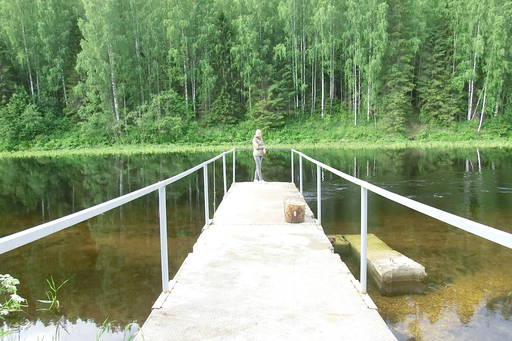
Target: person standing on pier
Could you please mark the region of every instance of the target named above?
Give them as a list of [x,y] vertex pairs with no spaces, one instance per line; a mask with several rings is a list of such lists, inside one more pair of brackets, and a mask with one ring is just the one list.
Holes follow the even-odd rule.
[[254,182],[259,181],[263,181],[261,169],[263,156],[267,152],[263,141],[261,129],[257,129],[254,136],[252,141],[253,149],[253,155],[255,162],[255,167],[256,165],[254,176]]

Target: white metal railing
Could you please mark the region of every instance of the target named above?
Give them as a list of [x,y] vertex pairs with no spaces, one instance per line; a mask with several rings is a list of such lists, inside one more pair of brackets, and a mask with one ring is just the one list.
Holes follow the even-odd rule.
[[303,172],[302,159],[306,159],[317,166],[317,219],[321,224],[321,173],[323,169],[361,187],[361,246],[360,269],[360,283],[362,292],[366,292],[367,286],[367,214],[368,208],[367,201],[368,191],[372,192],[399,204],[458,228],[511,249],[512,247],[512,234],[502,231],[498,229],[469,220],[427,205],[394,193],[342,172],[336,169],[318,161],[297,150],[291,149],[291,168],[292,182],[294,182],[294,154],[299,155],[299,189],[302,194],[303,190]]
[[[168,248],[167,239],[166,186],[202,169],[204,186],[204,208],[205,226],[210,223],[208,184],[208,165],[222,157],[224,195],[227,191],[226,162],[226,154],[232,154],[232,180],[234,184],[236,177],[236,151],[249,148],[234,148],[172,177],[114,199],[52,221],[0,238],[0,255],[94,217],[153,192],[158,191],[159,199],[159,215],[162,283],[163,292],[169,292]],[[367,285],[367,214],[368,210],[367,197],[369,191],[416,211],[506,247],[512,248],[512,234],[455,215],[413,200],[389,191],[347,174],[318,161],[299,151],[287,148],[291,153],[291,182],[295,183],[294,155],[297,154],[299,158],[299,192],[303,194],[303,158],[316,165],[317,207],[317,219],[320,224],[322,217],[321,186],[323,169],[361,187],[361,248],[360,279],[361,291],[366,293]]]
[[233,183],[235,180],[235,165],[236,149],[231,149],[185,171],[167,179],[111,200],[63,217],[10,235],[0,238],[0,255],[77,224],[125,204],[150,193],[158,191],[159,199],[159,215],[161,258],[162,286],[164,292],[169,290],[168,250],[167,235],[166,186],[175,182],[197,171],[203,170],[204,187],[205,225],[208,225],[210,221],[208,190],[208,165],[222,157],[224,193],[225,194],[227,190],[226,167],[226,155],[232,152],[233,166]]

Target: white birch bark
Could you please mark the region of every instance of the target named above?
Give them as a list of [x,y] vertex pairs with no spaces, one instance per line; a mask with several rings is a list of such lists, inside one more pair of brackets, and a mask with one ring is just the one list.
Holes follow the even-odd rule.
[[331,47],[330,66],[330,85],[329,94],[330,102],[330,106],[331,108],[333,103],[335,91],[334,77],[334,47],[332,43],[331,42]]
[[302,17],[301,15],[302,23],[302,39],[301,43],[302,61],[302,66],[301,70],[302,74],[302,82],[301,86],[302,94],[302,109],[303,113],[305,111],[306,97],[306,92],[305,88],[306,82],[306,42],[304,26],[304,8],[303,2],[301,7],[302,11]]
[[188,76],[186,64],[185,59],[183,63],[184,77],[184,90],[186,106],[188,109]]
[[323,119],[324,115],[324,111],[325,95],[325,85],[324,72],[323,67],[319,68],[321,69],[321,116]]
[[359,67],[357,70],[358,79],[357,80],[357,85],[358,90],[357,92],[358,96],[357,103],[358,105],[357,110],[359,114],[361,111],[361,74],[361,70]]
[[368,80],[367,89],[367,120],[369,123],[370,119],[370,83]]
[[29,56],[27,43],[26,38],[25,26],[24,26],[23,22],[21,23],[22,33],[23,45],[25,53],[25,57],[27,65],[29,76],[29,83],[32,100],[34,100],[35,95],[34,84],[32,74],[32,69]]
[[313,54],[313,60],[311,66],[311,114],[314,110],[315,95],[314,97],[315,90],[315,83],[314,76],[315,74],[314,69],[315,61],[315,57]]
[[480,152],[478,148],[477,147],[476,153],[477,152],[478,168],[479,173],[481,174],[482,171],[481,162]]
[[65,106],[67,107],[68,105],[67,93],[66,88],[65,82],[64,73],[65,72],[61,71],[61,77],[63,93]]
[[117,121],[120,121],[119,106],[118,102],[117,85],[115,73],[115,67],[113,55],[111,47],[109,45],[108,50],[109,64],[110,68],[111,84],[111,89],[113,98],[113,102],[115,119]]
[[354,80],[353,89],[353,103],[354,121],[354,125],[358,126],[357,125],[357,83],[356,85],[357,81],[356,68],[354,64],[353,67],[353,76]]
[[[474,79],[476,68],[477,53],[474,50],[473,56],[472,77],[469,84],[469,90],[468,88],[469,94],[468,103],[468,107],[467,120],[471,120],[472,107],[474,92]],[[480,24],[478,24],[477,29],[477,37],[479,34]]]
[[483,98],[482,109],[481,111],[479,125],[477,131],[480,132],[482,127],[483,121],[485,115],[486,101],[486,92],[487,88],[485,86],[484,89],[484,93]]

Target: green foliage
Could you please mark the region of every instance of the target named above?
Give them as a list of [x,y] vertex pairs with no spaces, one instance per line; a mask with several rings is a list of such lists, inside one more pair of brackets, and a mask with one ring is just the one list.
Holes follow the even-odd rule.
[[178,137],[186,133],[192,113],[186,105],[181,97],[173,91],[162,92],[154,96],[149,104],[140,106],[137,111],[131,112],[127,117],[126,123],[124,127],[131,141],[137,142],[162,143],[172,142],[176,141]]
[[[326,1],[296,0],[199,1],[165,0],[56,0],[49,1],[0,0],[0,149],[54,148],[135,143],[194,143],[198,141],[219,141],[230,135],[237,141],[244,139],[245,127],[284,130],[290,125],[300,137],[303,133],[294,126],[307,116],[327,122],[340,111],[343,115],[343,125],[329,129],[333,140],[344,134],[366,138],[369,123],[396,136],[405,136],[412,125],[422,123],[436,131],[441,126],[455,131],[460,121],[473,119],[480,124],[471,126],[486,136],[485,129],[498,136],[508,136],[509,121],[504,119],[512,109],[512,21],[510,0],[481,1],[473,0],[346,0]],[[349,120],[359,129],[351,129]]]
[[262,129],[277,128],[282,127],[284,123],[284,111],[285,109],[283,104],[284,100],[281,96],[279,84],[275,84],[270,86],[260,100],[256,102],[249,114],[251,119],[253,119],[257,126],[261,127]]
[[211,110],[208,116],[208,124],[233,124],[240,120],[240,109],[237,104],[225,90],[224,87],[218,96],[214,102],[213,102]]
[[387,49],[387,54],[385,59],[388,66],[385,70],[384,77],[384,84],[382,92],[381,110],[382,124],[388,131],[396,133],[403,133],[405,130],[405,124],[413,112],[412,99],[410,95],[414,87],[413,76],[414,78],[414,67],[412,63],[419,44],[419,37],[417,36],[418,26],[422,25],[422,20],[417,11],[421,9],[418,3],[412,0],[404,1],[393,0],[388,2],[389,6],[389,32],[390,48]]
[[7,97],[12,93],[15,86],[12,67],[8,57],[8,51],[3,41],[0,38],[0,105],[7,101]]
[[49,114],[42,113],[36,105],[31,103],[30,99],[24,91],[20,91],[11,96],[10,100],[4,107],[0,107],[0,146],[6,149],[14,149],[27,143],[47,133],[52,128],[53,122]]
[[452,64],[450,58],[453,52],[452,43],[453,36],[449,28],[448,14],[444,8],[433,8],[434,13],[428,18],[428,26],[430,30],[420,53],[420,73],[418,77],[418,87],[420,106],[420,118],[422,122],[447,126],[451,125],[455,120],[463,118],[461,110],[461,102],[458,98],[460,96],[454,87],[451,81],[452,73]]
[[512,137],[512,117],[508,115],[503,115],[494,118],[488,121],[486,125],[485,133],[492,136],[499,137]]

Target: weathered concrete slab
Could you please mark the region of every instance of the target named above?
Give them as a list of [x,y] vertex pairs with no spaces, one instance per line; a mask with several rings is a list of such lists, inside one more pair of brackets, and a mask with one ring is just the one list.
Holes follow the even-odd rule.
[[[367,241],[368,272],[377,285],[381,293],[389,295],[411,293],[420,293],[424,291],[424,281],[426,274],[424,266],[394,250],[373,234],[368,234]],[[345,239],[349,241],[351,248],[357,257],[360,258],[361,242],[360,235],[344,235]]]
[[[219,206],[214,218],[216,225],[236,223],[240,225],[245,224],[286,224],[283,212],[284,210],[284,200],[292,196],[304,201],[293,184],[289,183],[263,182],[264,183],[245,182],[240,183],[236,183],[228,192],[229,197],[225,197]],[[310,208],[306,204],[305,223],[317,223]]]
[[306,212],[306,223],[290,224],[284,222],[283,211],[283,199],[298,192],[292,184],[280,183],[237,183],[231,188],[214,217],[214,223],[204,230],[174,280],[174,287],[160,309],[154,309],[142,329],[142,335],[145,341],[208,340],[327,340],[334,339],[357,340],[396,340],[366,295],[361,295],[357,290],[354,278],[340,258],[333,253],[330,243],[308,208]]

